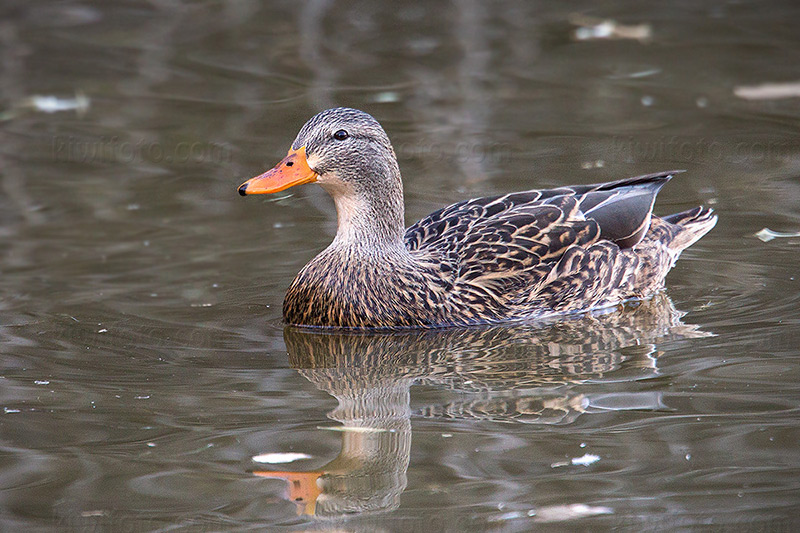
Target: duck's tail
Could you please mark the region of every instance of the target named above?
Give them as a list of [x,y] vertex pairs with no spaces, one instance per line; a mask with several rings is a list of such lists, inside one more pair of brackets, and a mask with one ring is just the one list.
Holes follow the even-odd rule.
[[677,226],[681,229],[675,234],[674,238],[667,243],[668,248],[679,254],[683,250],[687,248],[696,242],[712,229],[716,225],[718,218],[714,213],[713,209],[701,206],[690,210],[674,214],[661,217],[664,221]]

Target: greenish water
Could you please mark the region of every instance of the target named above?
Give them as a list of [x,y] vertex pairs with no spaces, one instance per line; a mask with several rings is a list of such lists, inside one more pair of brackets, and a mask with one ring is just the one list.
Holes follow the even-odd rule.
[[[800,9],[792,2],[560,3],[497,2],[407,3],[341,2],[66,2],[6,2],[0,14],[0,310],[0,529],[12,531],[476,530],[793,531],[800,521],[800,237],[758,240],[758,231],[800,232],[800,98],[768,99],[752,86],[800,81]],[[631,309],[549,326],[349,336],[284,331],[279,312],[284,292],[295,273],[333,238],[333,205],[318,187],[306,186],[271,197],[239,198],[238,184],[278,162],[307,117],[334,104],[363,108],[381,121],[395,145],[404,177],[408,223],[462,198],[571,183],[587,183],[676,168],[687,169],[659,194],[657,214],[711,204],[721,217],[716,229],[685,253],[667,279],[667,294]],[[618,21],[597,30],[623,39],[577,39],[587,16]],[[29,99],[36,94],[76,100],[79,110],[50,112],[53,101]]]

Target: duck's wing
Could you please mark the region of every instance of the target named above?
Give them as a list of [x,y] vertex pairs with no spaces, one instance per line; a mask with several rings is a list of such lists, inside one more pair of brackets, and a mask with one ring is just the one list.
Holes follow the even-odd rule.
[[[564,187],[550,190],[537,190],[465,201],[447,207],[432,214],[409,228],[406,234],[406,243],[409,250],[440,262],[442,271],[450,272],[454,283],[484,287],[496,296],[518,288],[528,287],[535,281],[555,282],[559,278],[575,275],[584,263],[595,265],[603,263],[613,266],[619,249],[632,247],[640,241],[649,227],[656,194],[675,172],[665,172],[600,184]],[[610,284],[617,273],[606,268]]]
[[533,190],[504,195],[467,200],[448,206],[433,213],[409,227],[404,238],[409,250],[440,249],[475,241],[479,232],[492,233],[492,228],[502,220],[502,230],[507,231],[533,225],[541,230],[567,222],[583,222],[594,219],[600,229],[600,238],[614,242],[623,248],[631,247],[640,241],[647,229],[657,193],[671,177],[681,170],[646,175],[600,184],[569,186],[546,190]]

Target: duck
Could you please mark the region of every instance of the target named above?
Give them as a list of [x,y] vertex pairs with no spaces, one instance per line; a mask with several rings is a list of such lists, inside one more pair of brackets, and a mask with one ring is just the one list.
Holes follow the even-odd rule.
[[703,206],[661,217],[652,214],[657,193],[678,171],[660,172],[601,183],[516,192],[461,201],[442,208],[406,228],[403,189],[397,157],[387,134],[375,118],[357,109],[340,107],[322,111],[304,123],[285,157],[271,169],[243,183],[238,189],[240,195],[270,194],[307,183],[317,183],[332,197],[337,213],[337,232],[330,245],[301,269],[288,288],[283,305],[283,318],[289,326],[359,330],[456,327],[551,319],[615,307],[627,301],[646,299],[664,288],[665,277],[683,251],[709,232],[718,220],[712,209]]

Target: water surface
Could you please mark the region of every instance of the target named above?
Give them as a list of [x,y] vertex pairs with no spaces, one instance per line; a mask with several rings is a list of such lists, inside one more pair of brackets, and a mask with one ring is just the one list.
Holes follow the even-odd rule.
[[[0,530],[197,531],[335,528],[376,531],[487,530],[668,530],[713,527],[719,530],[794,531],[800,515],[800,387],[800,236],[759,241],[758,230],[800,232],[800,98],[744,99],[736,88],[800,81],[800,12],[793,2],[717,2],[676,4],[480,2],[425,3],[351,2],[116,3],[15,2],[1,8],[0,243]],[[279,311],[285,289],[301,266],[329,243],[335,231],[332,203],[318,187],[307,186],[269,197],[239,198],[237,185],[280,160],[305,119],[333,104],[359,107],[378,117],[394,142],[404,176],[408,223],[449,202],[514,190],[607,180],[669,169],[687,169],[661,192],[655,212],[665,214],[709,203],[720,213],[717,228],[685,253],[667,280],[667,295],[617,312],[550,325],[352,336],[284,330]],[[634,29],[631,38],[577,40],[575,30],[608,19]],[[90,101],[86,109],[53,112],[33,95]]]

